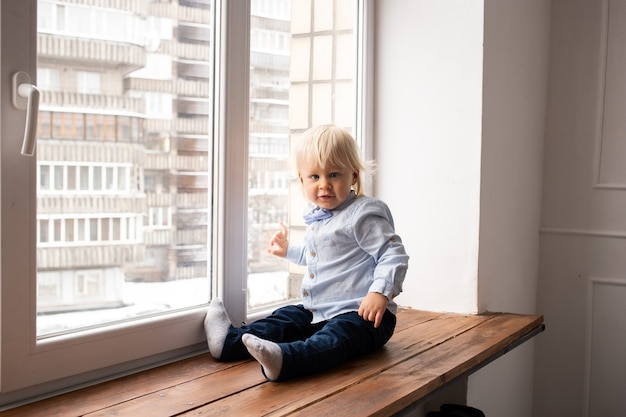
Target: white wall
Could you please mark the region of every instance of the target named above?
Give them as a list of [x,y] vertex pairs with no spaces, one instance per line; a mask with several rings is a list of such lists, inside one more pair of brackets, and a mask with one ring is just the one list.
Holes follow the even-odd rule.
[[375,155],[379,168],[376,180],[375,194],[390,205],[399,232],[410,256],[410,271],[404,285],[404,292],[397,300],[399,304],[427,310],[473,313],[477,311],[477,284],[482,88],[483,0],[384,0],[376,3],[375,126]]
[[[398,298],[399,304],[427,310],[462,312],[505,311],[535,313],[544,121],[546,103],[550,4],[544,0],[386,0],[376,4],[376,39],[375,156],[379,165],[375,194],[389,203],[411,258],[404,294]],[[481,409],[488,415],[514,417],[530,416],[532,412],[533,344],[528,343],[489,365],[469,378],[468,403]]]
[[[538,269],[543,147],[547,94],[549,51],[550,3],[543,0],[524,1],[514,0],[485,0],[485,45],[480,244],[478,297],[480,311],[503,311],[535,314]],[[533,382],[534,340],[504,356],[470,377],[468,387],[468,401],[484,411],[488,415],[531,416],[533,411]]]

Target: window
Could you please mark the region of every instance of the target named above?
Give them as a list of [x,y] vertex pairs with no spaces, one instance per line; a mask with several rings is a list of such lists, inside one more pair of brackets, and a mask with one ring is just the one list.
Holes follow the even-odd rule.
[[77,71],[77,92],[81,93],[90,94],[101,94],[101,74],[97,72],[89,71]]
[[129,42],[139,45],[143,44],[146,29],[144,17],[132,11],[132,7],[128,6],[128,10],[121,10],[113,8],[93,8],[86,2],[82,4],[74,4],[57,0],[38,0],[38,30],[42,33],[51,33],[63,36],[71,36],[95,39],[106,39],[121,42]]
[[[38,194],[72,194],[81,193],[87,195],[98,193],[117,195],[122,194],[131,194],[129,174],[132,168],[132,164],[118,164],[110,163],[97,166],[78,162],[54,161],[38,161],[39,181]],[[76,184],[82,184],[79,189]],[[51,177],[50,173],[54,173]]]
[[[41,96],[36,159],[20,155],[23,113],[14,108],[4,94],[0,108],[1,238],[0,306],[11,314],[0,314],[2,361],[0,368],[0,406],[199,351],[207,346],[201,324],[207,303],[215,293],[224,299],[235,322],[245,321],[248,313],[261,314],[273,305],[294,301],[300,273],[281,261],[264,257],[268,236],[280,220],[292,219],[302,203],[288,165],[289,142],[312,124],[335,123],[356,130],[353,92],[358,91],[353,54],[358,33],[354,25],[361,4],[355,0],[312,1],[310,9],[292,8],[289,0],[237,2],[203,0],[180,2],[177,16],[164,16],[160,2],[148,2],[137,11],[131,2],[114,2],[119,9],[91,6],[91,1],[22,0],[0,2],[1,35],[16,40],[0,51],[4,79],[10,79],[7,68],[18,68],[36,75],[38,65],[50,89]],[[155,73],[141,69],[165,63],[169,66]],[[89,54],[98,44],[103,55],[95,58]],[[248,37],[260,35],[249,51]],[[154,36],[149,39],[144,35],[149,25]],[[58,51],[70,51],[78,57],[65,56]],[[298,219],[290,223],[297,233]],[[301,51],[317,49],[317,55]],[[171,71],[171,80],[162,80]]]
[[172,116],[173,108],[172,95],[168,93],[146,92],[145,95],[146,115],[151,118],[168,119]]
[[60,77],[59,70],[54,69],[42,68],[37,68],[37,74],[38,86],[41,90],[56,91],[60,91]]
[[140,69],[132,73],[130,76],[135,78],[146,79],[153,79],[170,80],[172,77],[172,55],[149,53],[146,56],[146,65]]
[[299,300],[302,269],[289,264],[283,260],[270,258],[266,252],[268,240],[280,228],[279,221],[290,225],[292,236],[296,238],[304,229],[301,213],[305,203],[296,181],[291,181],[296,175],[290,171],[289,156],[290,142],[312,126],[325,123],[337,124],[354,132],[356,124],[355,110],[356,73],[355,48],[357,36],[355,24],[359,3],[351,0],[311,1],[311,7],[301,7],[290,1],[252,0],[251,5],[249,142],[248,147],[248,311],[261,310],[269,306]]
[[165,207],[150,207],[144,223],[146,227],[153,229],[168,229],[172,226],[171,213],[171,206]]

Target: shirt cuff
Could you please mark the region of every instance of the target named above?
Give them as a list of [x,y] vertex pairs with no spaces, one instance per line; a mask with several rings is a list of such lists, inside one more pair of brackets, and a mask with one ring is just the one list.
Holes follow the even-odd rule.
[[380,293],[386,296],[390,302],[393,298],[393,293],[392,286],[383,279],[376,279],[369,288],[369,292],[373,292]]

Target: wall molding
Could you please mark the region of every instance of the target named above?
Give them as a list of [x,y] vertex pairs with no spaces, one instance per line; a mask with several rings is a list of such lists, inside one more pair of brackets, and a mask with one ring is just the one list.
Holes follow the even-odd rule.
[[602,10],[601,34],[602,38],[600,45],[600,58],[599,63],[600,67],[599,76],[600,95],[598,98],[598,126],[595,139],[594,175],[592,188],[595,190],[626,190],[626,183],[620,181],[616,182],[607,182],[601,180],[602,174],[602,143],[604,139],[605,129],[605,114],[608,64],[610,33],[610,6],[611,0],[603,0],[601,4]]
[[586,322],[585,345],[585,362],[583,386],[584,386],[583,401],[583,410],[584,416],[590,417],[589,413],[591,389],[591,369],[592,365],[593,331],[594,293],[594,289],[598,286],[602,285],[609,286],[619,286],[626,287],[626,277],[622,278],[598,277],[589,276],[587,279],[587,307]]
[[562,228],[541,227],[539,230],[540,234],[549,235],[564,235],[571,236],[594,237],[604,238],[621,239],[626,239],[626,230],[602,230],[584,229]]

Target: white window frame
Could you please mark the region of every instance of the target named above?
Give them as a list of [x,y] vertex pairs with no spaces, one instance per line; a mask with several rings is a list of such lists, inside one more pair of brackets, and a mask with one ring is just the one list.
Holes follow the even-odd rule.
[[[18,402],[143,368],[206,350],[206,340],[202,327],[205,311],[204,306],[157,317],[151,317],[41,340],[36,338],[36,215],[36,197],[37,179],[36,158],[20,155],[25,113],[12,107],[10,79],[15,71],[26,71],[34,81],[36,77],[36,0],[5,0],[0,3],[0,38],[12,40],[1,44],[5,47],[0,50],[1,72],[4,80],[1,85],[0,115],[13,123],[1,123],[0,174],[0,237],[3,241],[0,256],[0,349],[2,353],[0,367],[0,408]],[[217,260],[220,267],[213,279],[217,289],[220,277],[226,276],[227,264],[235,259],[245,259],[245,240],[241,238],[231,238],[229,260]],[[222,210],[212,216],[216,224],[221,224],[223,213],[244,213],[245,200],[230,199],[228,212],[223,208],[227,204],[220,198],[231,198],[217,188],[216,200],[221,202]],[[241,26],[239,18],[230,16],[235,25],[215,24],[217,40],[228,37],[227,30],[244,33],[247,28]],[[236,132],[221,132],[224,128],[223,117],[213,116],[216,123],[213,134],[223,143]],[[216,142],[216,154],[220,169],[239,164],[226,162],[225,148]],[[245,13],[246,9],[230,8],[231,2],[221,1],[217,9],[219,14]],[[229,226],[217,228],[213,244],[222,241]],[[224,47],[241,47],[241,45],[218,42],[217,58],[225,53]],[[223,77],[232,73],[223,62],[222,69],[215,69]],[[224,104],[225,98],[215,94],[216,108]],[[245,217],[225,219],[233,223],[245,223]],[[225,94],[229,89],[221,86],[215,89],[217,94]],[[239,85],[235,81],[222,80],[223,84]],[[240,52],[226,55],[246,55]],[[242,141],[244,135],[240,134],[237,140]],[[237,204],[243,208],[232,209]],[[216,186],[231,186],[217,183]]]
[[[26,71],[36,80],[36,0],[3,0],[0,4],[0,39],[9,39],[0,51],[0,112],[1,120],[0,133],[0,244],[0,410],[19,403],[139,370],[206,350],[206,340],[202,325],[205,313],[205,306],[162,315],[40,340],[36,338],[36,252],[37,226],[36,217],[37,159],[21,155],[24,113],[12,107],[10,79],[15,71]],[[215,144],[209,155],[215,162],[213,179],[212,248],[212,293],[222,298],[234,322],[248,321],[246,309],[247,176],[248,134],[250,1],[216,0],[216,21],[213,26],[216,53],[213,79],[220,80],[212,94],[215,100],[211,126]],[[357,110],[356,136],[367,141],[366,129],[372,122],[368,96],[364,96],[365,83],[359,82],[357,96],[366,104]],[[371,79],[371,63],[364,67],[366,81]],[[366,55],[359,58],[361,63],[372,61]],[[364,0],[365,7],[374,0]],[[371,148],[362,143],[367,153]]]

